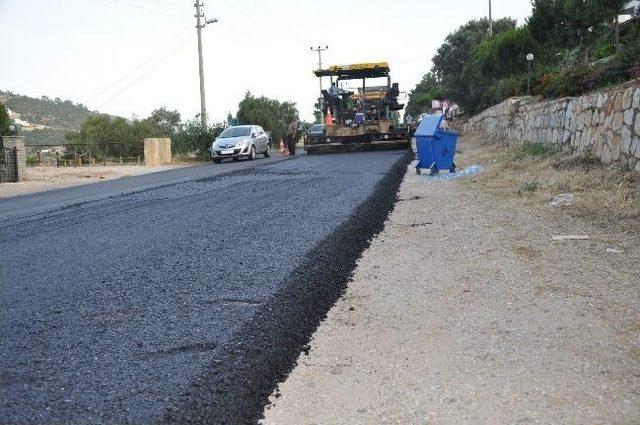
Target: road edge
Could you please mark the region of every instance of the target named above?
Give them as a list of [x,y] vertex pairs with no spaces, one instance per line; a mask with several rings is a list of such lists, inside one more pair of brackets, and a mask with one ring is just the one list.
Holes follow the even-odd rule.
[[296,365],[299,354],[308,349],[308,344],[314,332],[338,299],[343,295],[358,260],[373,238],[384,229],[384,224],[396,201],[399,188],[413,154],[409,151],[401,157],[378,183],[370,196],[356,208],[352,216],[309,252],[295,271],[288,276],[282,287],[222,349],[222,359],[208,366],[203,374],[198,378],[176,399],[168,403],[162,424],[230,424],[257,423],[263,416],[264,407],[269,403],[269,397],[280,382],[284,381]]

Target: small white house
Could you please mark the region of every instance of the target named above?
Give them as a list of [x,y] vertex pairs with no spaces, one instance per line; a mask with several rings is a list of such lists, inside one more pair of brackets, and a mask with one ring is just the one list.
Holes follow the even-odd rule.
[[623,15],[628,15],[635,16],[639,14],[640,10],[640,0],[629,0],[624,4],[622,12]]

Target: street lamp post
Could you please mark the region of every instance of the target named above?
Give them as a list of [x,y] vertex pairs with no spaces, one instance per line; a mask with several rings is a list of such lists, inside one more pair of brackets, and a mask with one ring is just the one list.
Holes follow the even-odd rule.
[[528,67],[527,80],[527,95],[530,95],[531,81],[532,62],[534,59],[534,54],[529,52],[526,56],[527,63]]

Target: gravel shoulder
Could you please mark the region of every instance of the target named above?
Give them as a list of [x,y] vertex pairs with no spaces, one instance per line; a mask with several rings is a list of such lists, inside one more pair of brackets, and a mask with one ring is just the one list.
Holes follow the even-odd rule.
[[[297,367],[270,397],[271,404],[265,410],[264,424],[471,423],[637,423],[640,413],[640,237],[624,228],[603,227],[550,208],[496,195],[466,182],[426,182],[409,169],[400,188],[399,199],[381,232],[360,258],[347,289],[314,334],[307,354],[300,354]],[[590,240],[552,242],[553,235],[590,234]],[[606,252],[611,246],[622,252]]]

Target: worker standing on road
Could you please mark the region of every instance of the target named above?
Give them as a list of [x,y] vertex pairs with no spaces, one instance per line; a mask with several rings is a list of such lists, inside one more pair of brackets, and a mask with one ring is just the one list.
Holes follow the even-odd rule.
[[287,147],[291,156],[295,156],[296,140],[299,122],[297,118],[294,118],[288,127],[286,139]]

